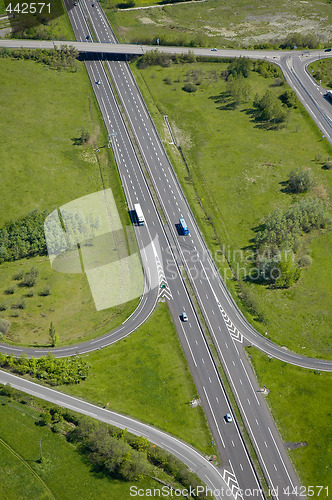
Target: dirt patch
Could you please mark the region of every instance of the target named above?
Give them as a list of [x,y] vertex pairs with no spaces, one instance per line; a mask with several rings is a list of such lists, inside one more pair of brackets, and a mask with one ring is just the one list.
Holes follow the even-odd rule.
[[149,24],[156,24],[156,22],[151,19],[147,17],[140,17],[142,18],[138,18],[138,19],[141,23],[146,25]]
[[301,448],[299,447],[307,446],[307,443],[305,442],[285,442],[285,446],[287,450],[291,450]]

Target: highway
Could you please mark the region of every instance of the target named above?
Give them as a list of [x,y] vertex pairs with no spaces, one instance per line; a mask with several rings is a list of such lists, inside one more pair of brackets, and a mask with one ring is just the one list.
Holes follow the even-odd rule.
[[[283,489],[289,486],[291,490],[299,483],[264,401],[242,349],[236,346],[240,339],[236,332],[231,333],[228,314],[225,310],[229,305],[221,280],[209,256],[207,249],[166,155],[159,137],[127,64],[123,62],[107,62],[107,66],[139,148],[160,204],[166,217],[174,254],[179,256],[178,265],[184,265],[201,307],[206,321],[240,408],[269,487],[276,492],[275,498],[287,498]],[[173,298],[169,303],[170,310],[180,333],[180,339],[184,335],[189,347],[190,353],[186,352],[193,373],[196,373],[195,382],[199,381],[199,392],[213,432],[224,463],[226,454],[231,470],[234,474],[241,490],[257,491],[257,479],[250,463],[237,425],[231,426],[226,423],[219,404],[221,388],[213,382],[215,368],[211,356],[207,356],[204,339],[192,307],[188,307],[185,302],[186,289],[173,286],[179,280],[178,273],[174,272],[172,259],[167,255],[165,266],[165,272]],[[79,9],[70,11],[80,19],[80,8],[88,17],[98,42],[116,41],[102,10],[97,3],[94,8],[89,2],[82,0]],[[189,237],[179,235],[175,225],[180,217],[184,217],[192,230]],[[190,320],[186,324],[179,322],[179,314],[185,310]],[[82,30],[76,37],[85,35]]]
[[[159,259],[168,285],[170,310],[192,373],[220,455],[224,466],[223,477],[232,485],[232,492],[236,498],[241,488],[259,491],[261,489],[236,421],[231,424],[226,435],[224,431],[226,424],[223,416],[228,412],[232,412],[218,372],[213,362],[210,352],[178,266],[177,250],[172,244],[173,236],[168,225],[163,224],[158,215],[156,208],[147,204],[146,200],[152,200],[140,165],[133,149],[127,143],[124,149],[122,139],[127,132],[102,62],[93,60],[85,62],[112,142],[129,208],[133,208],[133,203],[140,202],[143,209],[146,221],[145,227],[135,228],[146,247],[158,235],[161,252]],[[77,39],[85,39],[88,28],[82,8],[87,8],[87,4],[80,2],[78,9],[72,9],[69,14]],[[143,130],[148,138],[149,132],[141,119],[147,114],[143,110],[137,113],[137,130]],[[158,137],[148,139],[147,149],[156,152],[158,145]],[[108,66],[109,71],[121,70],[125,63],[110,62]],[[180,314],[187,310],[190,320],[187,325],[180,321]],[[160,150],[156,158],[160,162],[168,162],[164,151]],[[126,99],[131,91],[123,84],[123,93]],[[125,148],[129,156],[122,157]],[[96,86],[97,79],[101,81],[100,85]],[[258,498],[263,497],[261,492]],[[201,362],[197,363],[198,358]]]
[[[136,228],[143,264],[150,263],[145,269],[157,274],[158,263],[163,263],[163,272],[168,284],[169,306],[217,444],[223,463],[227,465],[225,478],[231,478],[234,497],[240,489],[259,490],[259,484],[235,420],[230,424],[225,423],[224,414],[231,410],[194,309],[179,269],[184,265],[197,297],[250,435],[269,486],[275,490],[274,498],[295,498],[295,495],[285,495],[284,488],[300,485],[253,374],[242,348],[244,340],[275,356],[298,365],[319,369],[331,370],[332,362],[313,360],[288,352],[264,339],[244,320],[225,287],[211,258],[171,166],[127,64],[123,62],[108,62],[107,66],[121,101],[160,203],[167,220],[166,227],[159,216],[122,119],[102,62],[94,59],[85,63],[99,103],[112,143],[129,207],[137,201],[142,204],[147,223],[145,228]],[[72,9],[69,14],[77,38],[87,47],[98,45],[84,41],[90,31],[86,22],[87,12],[96,35],[101,42],[116,42],[101,9],[97,3],[93,9],[87,1],[81,1],[77,9]],[[149,259],[144,259],[144,250],[157,235],[161,252],[156,251],[153,268]],[[190,229],[190,237],[180,236],[175,226],[180,216],[184,216]],[[156,289],[151,294],[148,310],[152,310],[158,293]],[[188,323],[181,323],[179,316],[185,310],[189,318]],[[90,345],[91,350],[104,344],[102,339],[95,340],[101,344]],[[80,353],[82,345],[73,347]],[[294,77],[290,68],[288,79]],[[128,333],[133,324],[128,323]],[[100,78],[101,85],[95,85]],[[147,286],[146,294],[151,293]]]

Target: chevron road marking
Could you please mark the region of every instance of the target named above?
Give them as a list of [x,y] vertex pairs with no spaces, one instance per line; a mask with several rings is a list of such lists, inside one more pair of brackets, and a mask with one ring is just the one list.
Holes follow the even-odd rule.
[[236,500],[238,499],[236,498],[243,499],[242,493],[237,481],[236,476],[232,473],[225,469],[224,468],[224,472],[222,476],[229,489],[232,493],[232,497]]

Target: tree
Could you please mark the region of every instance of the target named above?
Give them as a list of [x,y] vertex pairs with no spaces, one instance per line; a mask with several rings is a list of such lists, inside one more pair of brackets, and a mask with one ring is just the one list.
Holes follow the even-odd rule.
[[82,127],[79,139],[80,145],[85,144],[89,141],[90,137],[90,135],[89,131]]
[[250,86],[242,75],[241,75],[236,78],[230,76],[227,81],[227,90],[234,103],[236,106],[241,103],[247,102],[251,92],[251,88]]
[[294,266],[293,257],[291,254],[287,253],[287,254],[282,255],[281,259],[278,265],[279,277],[275,279],[274,285],[278,288],[288,288],[296,282],[300,278],[301,272],[300,268]]
[[229,74],[233,76],[233,77],[237,77],[241,75],[245,78],[247,78],[249,74],[249,71],[251,67],[251,62],[248,58],[242,57],[238,58],[236,58],[229,64],[228,69]]
[[308,170],[301,170],[297,169],[290,172],[289,177],[288,183],[291,191],[297,193],[307,192],[311,188],[313,184],[312,173]]
[[284,104],[288,107],[298,108],[297,107],[297,100],[296,95],[294,91],[290,89],[288,89],[280,95],[279,98],[283,104]]
[[57,345],[58,341],[59,340],[52,322],[51,322],[49,330],[49,335],[51,346],[54,347]]
[[254,101],[254,105],[258,110],[257,119],[263,122],[269,122],[275,124],[281,123],[287,120],[287,113],[284,107],[278,99],[268,90],[261,98],[256,94]]

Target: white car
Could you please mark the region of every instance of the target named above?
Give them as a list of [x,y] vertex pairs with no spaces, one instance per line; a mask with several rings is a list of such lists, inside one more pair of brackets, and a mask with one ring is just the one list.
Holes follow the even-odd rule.
[[217,48],[212,48],[211,51],[217,51]]
[[187,322],[188,321],[188,317],[185,311],[184,313],[183,311],[182,316],[182,320],[183,322]]
[[100,85],[101,83],[102,82],[98,79],[96,82],[97,85]]
[[230,413],[227,413],[225,416],[226,421],[228,422],[232,422],[232,417]]

